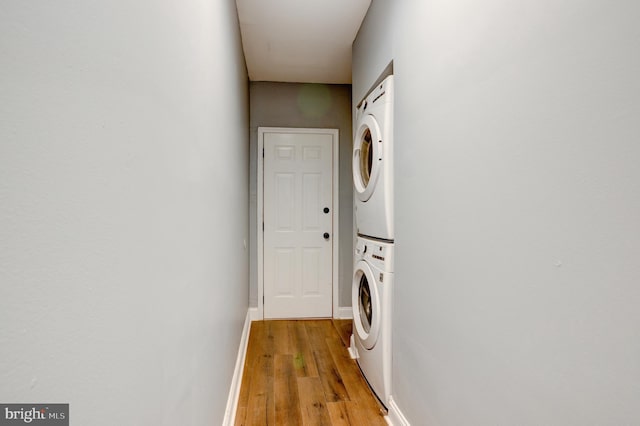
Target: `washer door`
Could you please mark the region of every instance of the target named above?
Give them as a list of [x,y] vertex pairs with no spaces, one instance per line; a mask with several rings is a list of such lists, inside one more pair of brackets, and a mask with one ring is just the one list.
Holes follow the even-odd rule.
[[352,292],[353,321],[357,334],[365,348],[370,349],[374,347],[378,338],[380,327],[380,302],[375,279],[369,264],[361,259],[356,265],[353,279]]
[[367,201],[371,196],[375,188],[382,162],[382,151],[380,146],[382,142],[381,133],[378,124],[371,114],[366,114],[359,123],[354,142],[353,159],[353,177],[356,194],[361,201]]

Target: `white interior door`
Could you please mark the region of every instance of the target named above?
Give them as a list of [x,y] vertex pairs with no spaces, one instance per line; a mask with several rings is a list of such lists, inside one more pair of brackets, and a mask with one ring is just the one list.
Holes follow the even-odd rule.
[[332,284],[333,194],[333,135],[324,133],[284,133],[270,132],[264,134],[264,238],[263,242],[264,274],[264,318],[277,318],[332,317]]

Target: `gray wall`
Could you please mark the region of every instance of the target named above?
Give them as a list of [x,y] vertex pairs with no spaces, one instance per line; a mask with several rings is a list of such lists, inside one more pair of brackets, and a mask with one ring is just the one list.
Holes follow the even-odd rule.
[[[640,54],[640,3],[627,1],[517,1],[426,0],[422,2],[374,0],[354,46],[353,100],[357,102],[390,60],[394,61],[396,92],[395,118],[396,256],[393,368],[393,392],[398,405],[413,425],[615,425],[640,423],[640,267],[640,143]],[[391,46],[375,42],[383,34],[393,40]]]
[[248,235],[248,86],[234,2],[168,1],[37,1],[5,0],[0,7],[0,261],[0,402],[69,402],[72,425],[214,425],[222,420],[248,302],[248,253],[242,246]]
[[256,240],[257,190],[257,135],[258,127],[338,128],[340,133],[339,172],[340,187],[339,192],[339,204],[340,238],[339,247],[340,259],[339,263],[340,291],[339,302],[341,307],[349,307],[351,303],[351,287],[353,255],[353,204],[351,166],[352,136],[351,125],[351,85],[334,85],[258,82],[250,82],[250,89],[250,223],[251,236],[250,263],[250,306],[257,307],[257,249]]

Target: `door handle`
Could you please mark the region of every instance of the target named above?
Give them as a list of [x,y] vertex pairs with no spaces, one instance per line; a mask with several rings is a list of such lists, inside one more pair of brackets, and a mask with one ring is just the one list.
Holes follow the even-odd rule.
[[323,236],[325,240],[329,240],[330,236],[331,235],[327,232],[326,231],[323,235]]

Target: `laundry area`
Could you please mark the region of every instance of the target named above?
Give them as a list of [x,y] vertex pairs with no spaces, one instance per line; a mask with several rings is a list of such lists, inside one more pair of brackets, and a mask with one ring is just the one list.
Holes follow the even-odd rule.
[[27,1],[5,0],[0,11],[0,424],[22,423],[28,416],[55,415],[59,425],[312,425],[316,424],[467,425],[640,425],[640,271],[637,260],[640,249],[640,84],[640,3],[588,1],[340,0]]

